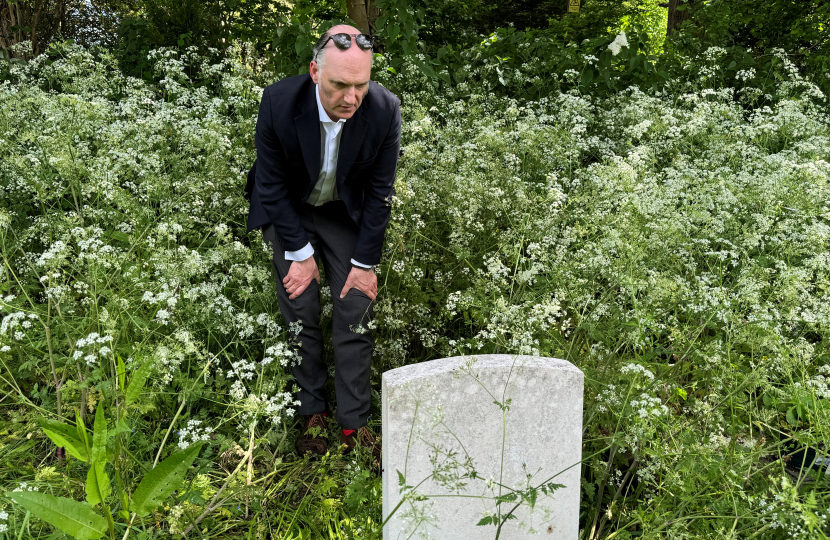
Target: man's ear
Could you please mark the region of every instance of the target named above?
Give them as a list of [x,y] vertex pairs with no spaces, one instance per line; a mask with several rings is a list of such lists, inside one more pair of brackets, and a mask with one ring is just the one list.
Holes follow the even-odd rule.
[[319,74],[319,72],[316,61],[311,60],[309,68],[309,73],[312,79],[315,84],[318,84]]

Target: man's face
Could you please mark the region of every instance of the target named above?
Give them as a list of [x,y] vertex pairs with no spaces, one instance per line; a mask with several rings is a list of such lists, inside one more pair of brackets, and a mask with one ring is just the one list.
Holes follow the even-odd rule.
[[321,103],[330,117],[334,120],[351,118],[359,107],[368,90],[371,73],[372,51],[361,50],[354,42],[348,50],[340,50],[330,41],[326,46],[326,60],[323,70],[319,69],[316,62],[312,61],[310,67],[310,74],[314,82],[319,86]]

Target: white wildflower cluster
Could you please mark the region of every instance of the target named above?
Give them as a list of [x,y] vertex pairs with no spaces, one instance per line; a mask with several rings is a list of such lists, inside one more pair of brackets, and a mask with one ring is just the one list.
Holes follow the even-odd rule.
[[238,425],[239,429],[245,431],[250,429],[250,425],[253,420],[257,418],[263,417],[270,421],[273,425],[281,425],[283,416],[293,416],[295,412],[294,406],[300,406],[300,400],[294,400],[292,394],[288,392],[279,392],[271,396],[264,393],[257,394],[253,393],[248,394],[241,402],[237,403],[237,408],[241,411]]
[[243,380],[252,380],[256,375],[256,366],[255,362],[242,359],[231,363],[231,369],[227,371],[226,377],[229,379],[236,378],[231,387],[230,394],[235,400],[242,400],[248,392]]
[[816,532],[826,530],[830,522],[830,511],[820,506],[816,509],[811,509],[800,500],[799,488],[793,485],[789,478],[783,473],[777,482],[771,482],[769,489],[769,493],[753,502],[753,506],[757,505],[758,510],[761,514],[760,521],[766,527],[773,531],[778,531],[786,538],[796,540],[811,540],[816,537]]
[[208,426],[202,426],[202,421],[198,419],[190,419],[185,427],[177,431],[179,438],[178,446],[183,449],[187,448],[192,444],[202,441],[208,441],[210,433],[213,432],[213,428]]
[[662,400],[658,397],[648,395],[643,393],[636,399],[631,400],[630,404],[632,408],[641,419],[647,419],[653,416],[660,416],[668,414],[669,410],[666,406],[662,404]]
[[622,47],[627,47],[628,45],[627,36],[626,38],[625,32],[620,32],[615,38],[608,46],[608,49],[611,50],[613,55],[616,56],[620,51]]
[[449,294],[446,303],[445,308],[449,315],[450,316],[455,316],[457,312],[456,309],[459,305],[461,303],[464,292],[462,291],[456,291]]
[[112,352],[111,348],[106,344],[112,342],[113,338],[111,335],[100,335],[96,332],[92,332],[85,337],[76,341],[76,349],[73,353],[73,359],[76,360],[83,358],[84,362],[89,366],[95,365],[98,361],[99,357],[105,357]]
[[180,505],[175,505],[171,508],[167,517],[167,521],[170,527],[169,530],[170,534],[181,534],[184,530],[180,523],[182,517],[185,511],[184,504],[178,504]]
[[155,350],[153,356],[154,365],[159,367],[159,383],[166,384],[172,381],[174,373],[178,370],[179,365],[184,361],[185,355],[181,349],[175,346],[171,347],[164,345],[159,345]]
[[616,385],[610,384],[598,394],[597,399],[598,404],[596,409],[600,412],[605,412],[611,409],[616,409],[622,405],[622,400],[618,393]]
[[[0,323],[0,336],[9,336],[15,341],[21,341],[25,336],[25,330],[32,328],[32,321],[38,318],[37,314],[32,312],[28,313],[20,311],[15,311],[3,317]],[[4,345],[5,351],[9,350],[8,345]]]
[[35,262],[36,265],[42,267],[49,267],[53,268],[59,266],[65,259],[68,255],[68,247],[64,241],[57,240],[45,251],[41,254]]
[[299,364],[301,360],[298,350],[295,349],[284,343],[279,343],[268,347],[265,351],[265,355],[260,362],[260,366],[266,366],[277,360],[281,367],[292,367]]
[[162,283],[161,290],[157,294],[150,291],[145,291],[141,299],[142,302],[146,302],[151,305],[161,304],[165,306],[156,312],[155,319],[163,324],[169,324],[172,310],[177,305],[179,298],[180,288],[176,282]]
[[740,70],[735,73],[736,79],[740,81],[747,81],[754,78],[756,74],[755,68],[750,68],[746,70]]
[[105,243],[101,238],[105,232],[101,227],[95,226],[85,228],[76,227],[71,230],[72,236],[76,239],[78,247],[77,261],[98,264],[106,268],[114,268],[117,263],[119,254],[121,250]]
[[830,364],[826,364],[817,368],[817,374],[813,377],[805,381],[805,386],[813,391],[818,398],[830,399]]
[[24,481],[20,482],[19,483],[18,487],[12,490],[13,492],[26,491],[39,491],[39,490],[37,486],[32,486],[28,485],[28,483]]
[[640,364],[634,363],[630,363],[621,367],[620,371],[624,374],[634,373],[637,374],[642,374],[644,378],[650,380],[650,381],[654,379],[654,374],[649,370]]
[[[8,519],[9,515],[6,511],[2,510],[4,511],[0,511],[0,521],[6,522]],[[4,533],[8,531],[8,524],[6,523],[0,523],[0,533]]]

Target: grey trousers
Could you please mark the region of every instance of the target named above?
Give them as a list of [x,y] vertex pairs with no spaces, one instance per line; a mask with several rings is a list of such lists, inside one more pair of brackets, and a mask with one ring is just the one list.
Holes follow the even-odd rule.
[[[333,302],[333,324],[332,337],[335,360],[335,374],[336,420],[342,429],[357,429],[367,425],[371,400],[370,383],[370,370],[374,343],[372,330],[367,327],[373,316],[373,303],[365,293],[353,287],[341,300],[340,294],[351,269],[350,261],[357,239],[358,227],[349,216],[344,203],[339,199],[316,207],[305,203],[298,212],[301,223],[314,249],[314,256],[319,268],[321,259]],[[298,414],[309,415],[323,412],[327,409],[324,388],[328,371],[323,358],[323,339],[320,323],[320,287],[314,278],[300,296],[291,300],[283,285],[283,278],[287,275],[292,261],[286,259],[275,228],[269,222],[262,230],[264,239],[273,249],[272,262],[277,288],[279,306],[286,324],[301,320],[301,329],[296,338],[300,343],[299,351],[302,361],[291,369],[299,390],[294,396],[300,403]]]

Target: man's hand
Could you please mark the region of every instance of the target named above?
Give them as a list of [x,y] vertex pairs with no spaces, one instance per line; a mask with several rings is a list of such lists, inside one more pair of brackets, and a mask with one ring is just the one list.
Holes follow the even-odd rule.
[[365,270],[352,267],[339,298],[344,298],[350,288],[355,288],[363,292],[374,302],[377,295],[377,275],[370,269]]
[[320,284],[320,274],[314,256],[311,256],[302,261],[293,261],[290,266],[288,274],[283,278],[283,283],[285,290],[290,294],[289,299],[293,300],[301,294],[302,294],[313,278]]

